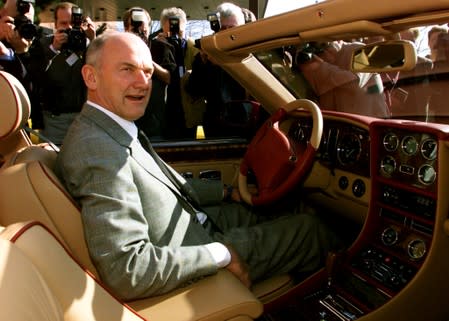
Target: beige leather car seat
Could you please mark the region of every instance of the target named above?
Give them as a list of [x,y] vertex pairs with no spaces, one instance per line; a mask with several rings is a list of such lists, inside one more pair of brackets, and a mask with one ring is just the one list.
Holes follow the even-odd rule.
[[41,224],[36,222],[29,223],[18,223],[8,226],[0,232],[0,320],[20,321],[25,320],[37,320],[60,321],[64,320],[79,321],[108,321],[112,320],[123,321],[129,321],[146,320],[125,304],[121,302],[100,285],[90,273],[85,270],[75,261],[52,233]]
[[31,144],[31,142],[25,132],[19,129],[27,122],[31,113],[30,102],[25,89],[19,81],[14,77],[6,72],[0,71],[0,140],[2,143],[0,145],[0,169],[18,149]]

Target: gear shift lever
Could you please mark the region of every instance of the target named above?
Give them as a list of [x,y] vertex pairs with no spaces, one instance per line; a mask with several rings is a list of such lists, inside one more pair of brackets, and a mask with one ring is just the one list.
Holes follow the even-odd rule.
[[339,256],[337,253],[333,252],[329,252],[326,259],[326,264],[325,266],[327,274],[327,287],[330,288],[332,284],[335,271],[336,263]]

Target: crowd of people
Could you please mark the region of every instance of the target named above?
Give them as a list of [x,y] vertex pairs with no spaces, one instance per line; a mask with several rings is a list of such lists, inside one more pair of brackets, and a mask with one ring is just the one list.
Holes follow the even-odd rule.
[[[32,100],[32,126],[40,132],[43,139],[52,141],[55,145],[61,145],[68,127],[79,113],[86,98],[86,88],[81,76],[81,69],[85,62],[85,53],[91,41],[105,29],[97,28],[91,18],[83,14],[81,9],[71,2],[61,2],[54,7],[54,30],[34,25],[34,8],[32,2],[25,0],[7,0],[1,10],[0,19],[0,68],[13,74],[25,85]],[[217,131],[217,119],[228,101],[247,99],[246,91],[219,67],[209,62],[197,46],[194,39],[186,35],[187,15],[182,9],[175,7],[165,8],[159,17],[161,29],[150,35],[152,19],[146,8],[132,7],[122,14],[124,30],[136,34],[143,39],[150,49],[155,69],[153,80],[153,92],[146,113],[135,123],[152,139],[176,138],[194,139],[197,125],[205,125],[207,135],[227,135],[224,129]],[[254,14],[231,3],[224,3],[217,8],[217,14],[220,18],[220,30],[243,24],[256,19]],[[36,30],[30,35],[22,35],[13,21],[22,21]]]

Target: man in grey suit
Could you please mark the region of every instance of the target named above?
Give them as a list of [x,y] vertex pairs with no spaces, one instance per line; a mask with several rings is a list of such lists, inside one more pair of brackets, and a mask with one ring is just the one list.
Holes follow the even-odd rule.
[[227,268],[248,287],[252,282],[272,275],[291,271],[310,272],[320,267],[331,242],[326,230],[313,215],[279,213],[279,217],[271,221],[263,220],[253,209],[239,203],[223,202],[223,186],[220,182],[196,180],[189,183],[161,160],[148,143],[148,151],[144,149],[138,139],[138,130],[134,123],[145,111],[151,90],[151,77],[154,70],[149,49],[141,39],[130,33],[107,32],[90,43],[82,73],[88,89],[88,99],[81,112],[68,131],[57,160],[57,171],[69,191],[80,204],[85,235],[90,254],[103,281],[120,297],[127,300],[162,294],[198,278],[215,273],[221,268]]

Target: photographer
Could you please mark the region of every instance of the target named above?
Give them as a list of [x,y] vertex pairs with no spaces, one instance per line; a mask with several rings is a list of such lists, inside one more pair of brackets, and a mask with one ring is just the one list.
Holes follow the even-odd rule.
[[152,79],[152,92],[149,102],[149,106],[142,117],[136,121],[136,125],[149,137],[155,139],[160,138],[165,130],[166,120],[165,115],[167,95],[167,87],[171,80],[171,74],[176,68],[175,59],[167,43],[158,39],[150,39],[150,32],[151,18],[148,12],[144,9],[140,7],[133,7],[123,12],[123,22],[125,31],[133,33],[143,39],[150,49],[153,60],[154,73]]
[[[192,72],[186,87],[187,91],[194,97],[205,97],[206,102],[206,108],[203,119],[203,125],[206,137],[239,136],[246,136],[248,130],[235,127],[225,119],[227,104],[233,101],[242,101],[247,99],[247,95],[246,90],[223,69],[218,65],[211,62],[202,50],[195,57],[192,68]],[[208,19],[211,23],[211,28],[216,32],[246,24],[244,13],[241,8],[232,3],[226,2],[218,5],[216,15],[209,15]],[[239,111],[243,110],[245,106],[241,105],[241,108],[234,106]]]
[[40,59],[36,52],[40,38],[51,32],[48,28],[37,26],[33,23],[34,17],[34,0],[8,0],[0,10],[0,70],[4,70],[15,76],[23,85],[27,91],[32,104],[31,117],[34,128],[42,128],[42,115],[40,111],[37,86],[39,79],[35,77],[41,74],[40,70],[36,67],[35,62]]
[[175,59],[176,68],[171,71],[171,81],[167,90],[167,98],[166,119],[171,121],[166,127],[170,129],[166,131],[165,135],[171,138],[194,138],[195,128],[187,128],[182,99],[182,93],[181,82],[187,71],[191,70],[194,57],[198,50],[195,46],[193,38],[186,37],[185,33],[187,21],[186,13],[182,9],[175,7],[170,7],[162,10],[160,18],[161,32],[157,35],[157,39],[164,43],[166,43],[172,54]]
[[[19,55],[26,53],[29,49],[33,40],[37,34],[37,28],[31,23],[34,19],[34,8],[32,4],[35,2],[8,0],[0,10],[0,65],[7,71],[11,73],[19,79],[22,80],[25,73],[24,66],[20,59]],[[31,28],[23,28],[24,24],[28,24],[34,27],[34,32],[19,32]],[[16,26],[19,22],[21,25]]]
[[41,94],[44,124],[43,135],[57,145],[61,144],[69,126],[81,109],[86,96],[86,89],[81,74],[81,68],[84,64],[84,55],[89,42],[95,38],[95,27],[90,17],[83,17],[81,9],[69,2],[63,2],[56,5],[54,12],[55,26],[54,35],[42,39],[40,43],[44,57],[43,61],[44,71],[42,78]]

